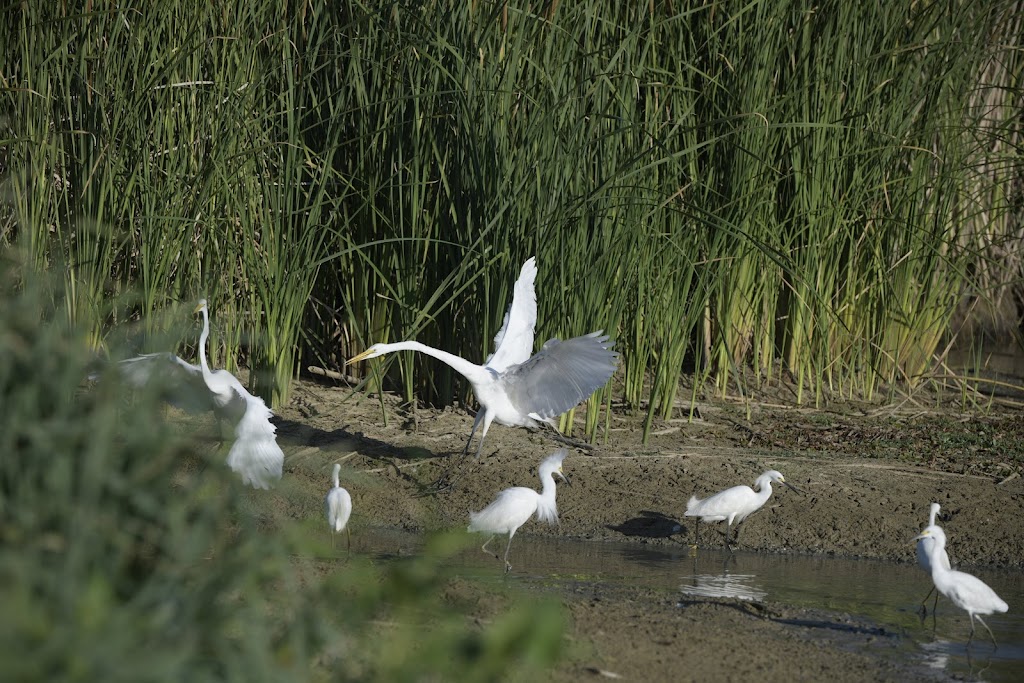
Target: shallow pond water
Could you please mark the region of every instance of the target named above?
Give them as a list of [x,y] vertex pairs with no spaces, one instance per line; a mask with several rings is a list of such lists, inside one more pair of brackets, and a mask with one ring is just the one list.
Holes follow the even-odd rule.
[[[925,665],[940,677],[957,677],[993,681],[1020,681],[1024,675],[1024,581],[1020,572],[963,567],[990,585],[1010,606],[1010,612],[984,617],[1000,645],[994,652],[987,633],[980,625],[969,649],[966,644],[970,629],[967,614],[940,596],[934,627],[931,612],[923,624],[917,611],[932,585],[929,576],[914,564],[803,555],[775,555],[702,549],[694,554],[687,545],[656,547],[622,543],[592,542],[522,536],[515,539],[510,558],[514,570],[505,578],[499,562],[477,550],[468,549],[453,558],[464,575],[484,581],[514,581],[542,586],[546,589],[577,587],[581,582],[598,586],[642,586],[677,595],[680,608],[697,600],[723,598],[770,602],[852,616],[878,626],[879,633],[897,643],[895,656]],[[393,551],[376,546],[381,558],[415,551],[416,536],[395,537],[381,541]],[[794,620],[793,625],[843,629],[843,621],[821,623]],[[502,538],[495,538],[489,547],[502,553],[505,546]],[[908,543],[908,558],[914,551]]]

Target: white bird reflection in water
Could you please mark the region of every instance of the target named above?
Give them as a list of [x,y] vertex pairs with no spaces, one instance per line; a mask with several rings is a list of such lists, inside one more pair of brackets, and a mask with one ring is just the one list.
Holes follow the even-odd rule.
[[1013,658],[1001,661],[997,660],[997,669],[991,672],[995,650],[983,648],[972,648],[959,641],[936,637],[934,640],[920,643],[920,648],[923,653],[922,662],[930,669],[951,675],[958,679],[965,677],[969,680],[984,680],[983,674],[995,674],[995,680],[1013,680],[1016,678],[1003,678],[1008,674],[1015,677],[1018,672],[1013,667],[1013,662],[1019,658]]
[[684,583],[680,588],[681,592],[687,595],[702,597],[723,598],[732,598],[749,601],[756,601],[765,598],[768,593],[756,584],[757,576],[752,574],[731,574],[727,572],[720,574],[698,574],[685,578],[690,583]]
[[931,669],[945,671],[948,667],[950,658],[949,645],[949,641],[940,640],[936,640],[932,642],[925,642],[921,644],[921,648],[924,652],[924,664]]

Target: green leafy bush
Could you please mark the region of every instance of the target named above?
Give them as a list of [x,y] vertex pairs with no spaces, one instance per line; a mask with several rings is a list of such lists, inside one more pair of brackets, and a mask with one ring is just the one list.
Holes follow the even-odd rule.
[[59,283],[29,275],[7,256],[0,256],[0,453],[0,679],[10,681],[204,681],[417,680],[434,676],[449,680],[489,680],[550,664],[560,646],[561,617],[551,604],[510,611],[484,630],[474,627],[445,601],[443,562],[463,541],[440,536],[417,558],[378,564],[354,556],[342,563],[315,560],[318,545],[296,530],[301,524],[258,525],[245,504],[247,496],[270,495],[245,489],[220,456],[191,442],[188,423],[163,417],[158,387],[128,396],[113,372],[102,372],[94,384],[85,380],[96,363],[82,327],[67,323],[66,300]]

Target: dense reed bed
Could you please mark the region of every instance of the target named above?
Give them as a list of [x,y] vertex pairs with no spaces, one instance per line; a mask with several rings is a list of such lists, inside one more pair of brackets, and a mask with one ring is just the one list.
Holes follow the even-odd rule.
[[[302,360],[332,366],[371,343],[414,337],[479,361],[488,353],[522,261],[538,256],[539,339],[604,329],[616,337],[624,367],[610,387],[588,403],[587,430],[594,434],[612,397],[655,419],[690,401],[677,395],[682,372],[696,374],[693,386],[740,393],[765,382],[792,381],[802,403],[834,395],[873,397],[896,383],[917,386],[956,335],[965,310],[1015,311],[1021,276],[1021,3],[816,3],[793,1],[743,3],[547,3],[522,8],[505,2],[356,4],[174,3],[121,10],[112,6],[27,4],[8,9],[3,24],[3,240],[25,245],[41,268],[67,262],[68,317],[88,320],[97,343],[124,319],[186,330],[181,318],[153,314],[204,295],[213,303],[218,358],[227,365],[247,359],[259,392],[280,402]],[[402,354],[387,375],[409,397],[444,403],[468,394],[451,370],[426,357]]]

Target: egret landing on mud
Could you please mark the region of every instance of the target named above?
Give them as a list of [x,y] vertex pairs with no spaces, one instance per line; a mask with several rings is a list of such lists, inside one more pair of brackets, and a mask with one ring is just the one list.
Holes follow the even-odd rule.
[[550,339],[534,354],[534,329],[537,318],[537,304],[534,284],[537,272],[534,257],[524,263],[514,288],[513,301],[494,340],[496,350],[481,366],[450,353],[413,341],[377,344],[347,361],[347,365],[402,350],[418,351],[443,362],[464,376],[470,383],[480,406],[464,451],[466,453],[477,429],[482,426],[477,456],[481,454],[483,442],[492,421],[509,426],[539,427],[542,422],[557,430],[556,418],[585,400],[608,381],[617,367],[618,357],[608,336],[599,331],[566,340]]
[[[702,500],[693,495],[688,502],[685,516],[698,518],[707,523],[727,521],[727,529],[725,539],[726,546],[731,552],[730,537],[731,528],[735,524],[737,528],[735,542],[738,543],[739,525],[745,518],[759,509],[766,503],[772,492],[771,482],[778,482],[800,493],[796,488],[787,483],[781,473],[775,470],[770,470],[763,473],[754,483],[755,490],[748,486],[736,486],[722,491]],[[698,528],[695,519],[695,548],[698,540]]]

